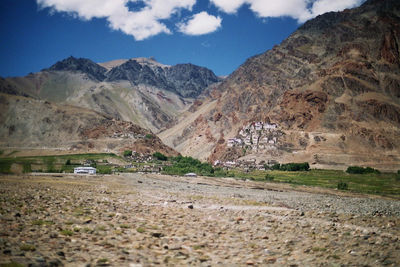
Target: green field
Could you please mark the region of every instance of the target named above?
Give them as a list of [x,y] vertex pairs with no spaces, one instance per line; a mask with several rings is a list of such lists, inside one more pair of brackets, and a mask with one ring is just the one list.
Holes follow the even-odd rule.
[[347,191],[359,193],[374,194],[393,197],[400,198],[400,179],[399,174],[393,173],[383,173],[379,174],[375,173],[363,174],[349,174],[343,171],[335,170],[316,170],[292,172],[284,171],[255,171],[247,173],[237,170],[227,172],[229,176],[241,179],[248,179],[258,181],[271,181],[281,183],[288,183],[295,186],[298,185],[315,186],[325,188],[337,189],[338,183],[343,182],[348,185]]
[[67,155],[45,156],[16,157],[5,157],[0,159],[0,173],[6,174],[17,173],[42,172],[55,172],[59,173],[61,172],[72,173],[75,166],[80,166],[88,160],[94,162],[99,173],[111,173],[111,166],[109,166],[107,159],[113,158],[122,160],[122,158],[112,153],[90,153],[86,154],[73,154]]

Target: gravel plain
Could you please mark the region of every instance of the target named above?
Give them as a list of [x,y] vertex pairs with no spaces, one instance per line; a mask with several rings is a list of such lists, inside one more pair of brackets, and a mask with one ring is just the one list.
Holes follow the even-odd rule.
[[307,187],[293,187],[287,184],[265,183],[201,177],[191,178],[146,174],[130,174],[94,176],[39,174],[41,175],[0,176],[0,264],[17,263],[25,266],[184,266],[400,266],[400,201],[373,196],[358,195],[332,190]]

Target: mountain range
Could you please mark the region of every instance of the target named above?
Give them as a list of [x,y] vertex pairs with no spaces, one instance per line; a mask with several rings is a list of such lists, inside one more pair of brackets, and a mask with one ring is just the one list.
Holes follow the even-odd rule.
[[[30,74],[24,77],[17,77],[7,78],[8,87],[14,87],[17,93],[57,103],[75,105],[95,110],[118,119],[132,122],[156,132],[172,123],[179,113],[187,109],[196,97],[201,94],[204,89],[213,84],[218,83],[221,79],[208,69],[190,64],[180,64],[173,66],[169,66],[158,63],[153,59],[141,58],[101,63],[97,64],[89,59],[69,57],[40,72]],[[6,87],[3,80],[2,88]]]
[[[250,58],[226,79],[218,77],[208,69],[190,64],[164,65],[151,58],[121,59],[103,63],[96,63],[88,59],[69,57],[40,72],[21,77],[0,79],[0,88],[3,113],[1,117],[0,139],[4,145],[10,144],[17,145],[17,140],[26,138],[25,146],[34,141],[21,133],[36,136],[35,142],[55,146],[67,126],[57,127],[57,120],[63,121],[63,117],[51,114],[60,109],[82,109],[91,119],[82,119],[77,115],[67,117],[81,126],[71,130],[78,138],[83,129],[111,125],[114,130],[103,137],[118,136],[134,136],[127,133],[119,135],[121,125],[136,125],[143,131],[154,131],[165,144],[182,154],[213,162],[220,162],[244,160],[262,162],[310,162],[312,167],[342,169],[350,165],[362,165],[376,167],[382,170],[394,170],[400,167],[400,2],[396,0],[368,0],[358,8],[323,14],[307,22],[280,44],[262,54]],[[16,116],[23,118],[30,127],[38,127],[42,130],[31,133],[24,125],[17,125]],[[23,109],[40,117],[41,122],[19,113]],[[41,125],[49,119],[56,126],[48,128]],[[42,138],[51,132],[56,138]],[[99,149],[106,149],[104,145],[91,145]],[[93,135],[83,134],[90,139]],[[115,145],[120,149],[127,146]],[[32,104],[41,108],[31,108]]]

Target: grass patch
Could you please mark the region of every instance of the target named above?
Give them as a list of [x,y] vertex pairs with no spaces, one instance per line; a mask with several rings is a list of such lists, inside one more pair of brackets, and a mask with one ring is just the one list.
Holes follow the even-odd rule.
[[71,236],[75,233],[73,231],[66,229],[64,229],[60,231],[61,234],[67,236]]
[[[400,197],[400,180],[397,178],[398,174],[394,173],[378,173],[354,174],[349,174],[343,171],[337,170],[316,170],[315,169],[308,171],[297,171],[295,172],[275,170],[271,171],[258,171],[258,170],[247,173],[239,170],[233,170],[229,171],[228,176],[237,178],[238,179],[247,179],[257,181],[268,181],[269,176],[273,177],[273,182],[288,183],[295,185],[303,185],[334,189],[338,189],[339,183],[347,184],[347,191],[358,193],[374,194],[386,196]],[[339,188],[342,190],[345,188]]]
[[20,250],[25,251],[35,251],[36,249],[37,248],[33,245],[29,244],[23,244],[20,246]]
[[139,227],[135,230],[139,233],[144,233],[145,231],[145,229],[141,227]]
[[327,251],[327,248],[323,247],[314,247],[313,246],[312,251],[317,252],[323,252]]

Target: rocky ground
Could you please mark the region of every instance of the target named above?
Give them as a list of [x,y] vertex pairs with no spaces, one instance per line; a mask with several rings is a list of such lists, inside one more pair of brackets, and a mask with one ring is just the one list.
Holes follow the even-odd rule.
[[270,265],[275,266],[400,266],[400,201],[368,196],[352,195],[334,191],[301,187],[293,188],[289,185],[260,183],[212,178],[187,178],[157,175],[130,174],[103,176],[48,175],[0,176],[0,264],[13,263],[34,266],[150,266],[154,265],[181,266],[193,265],[216,266]]

